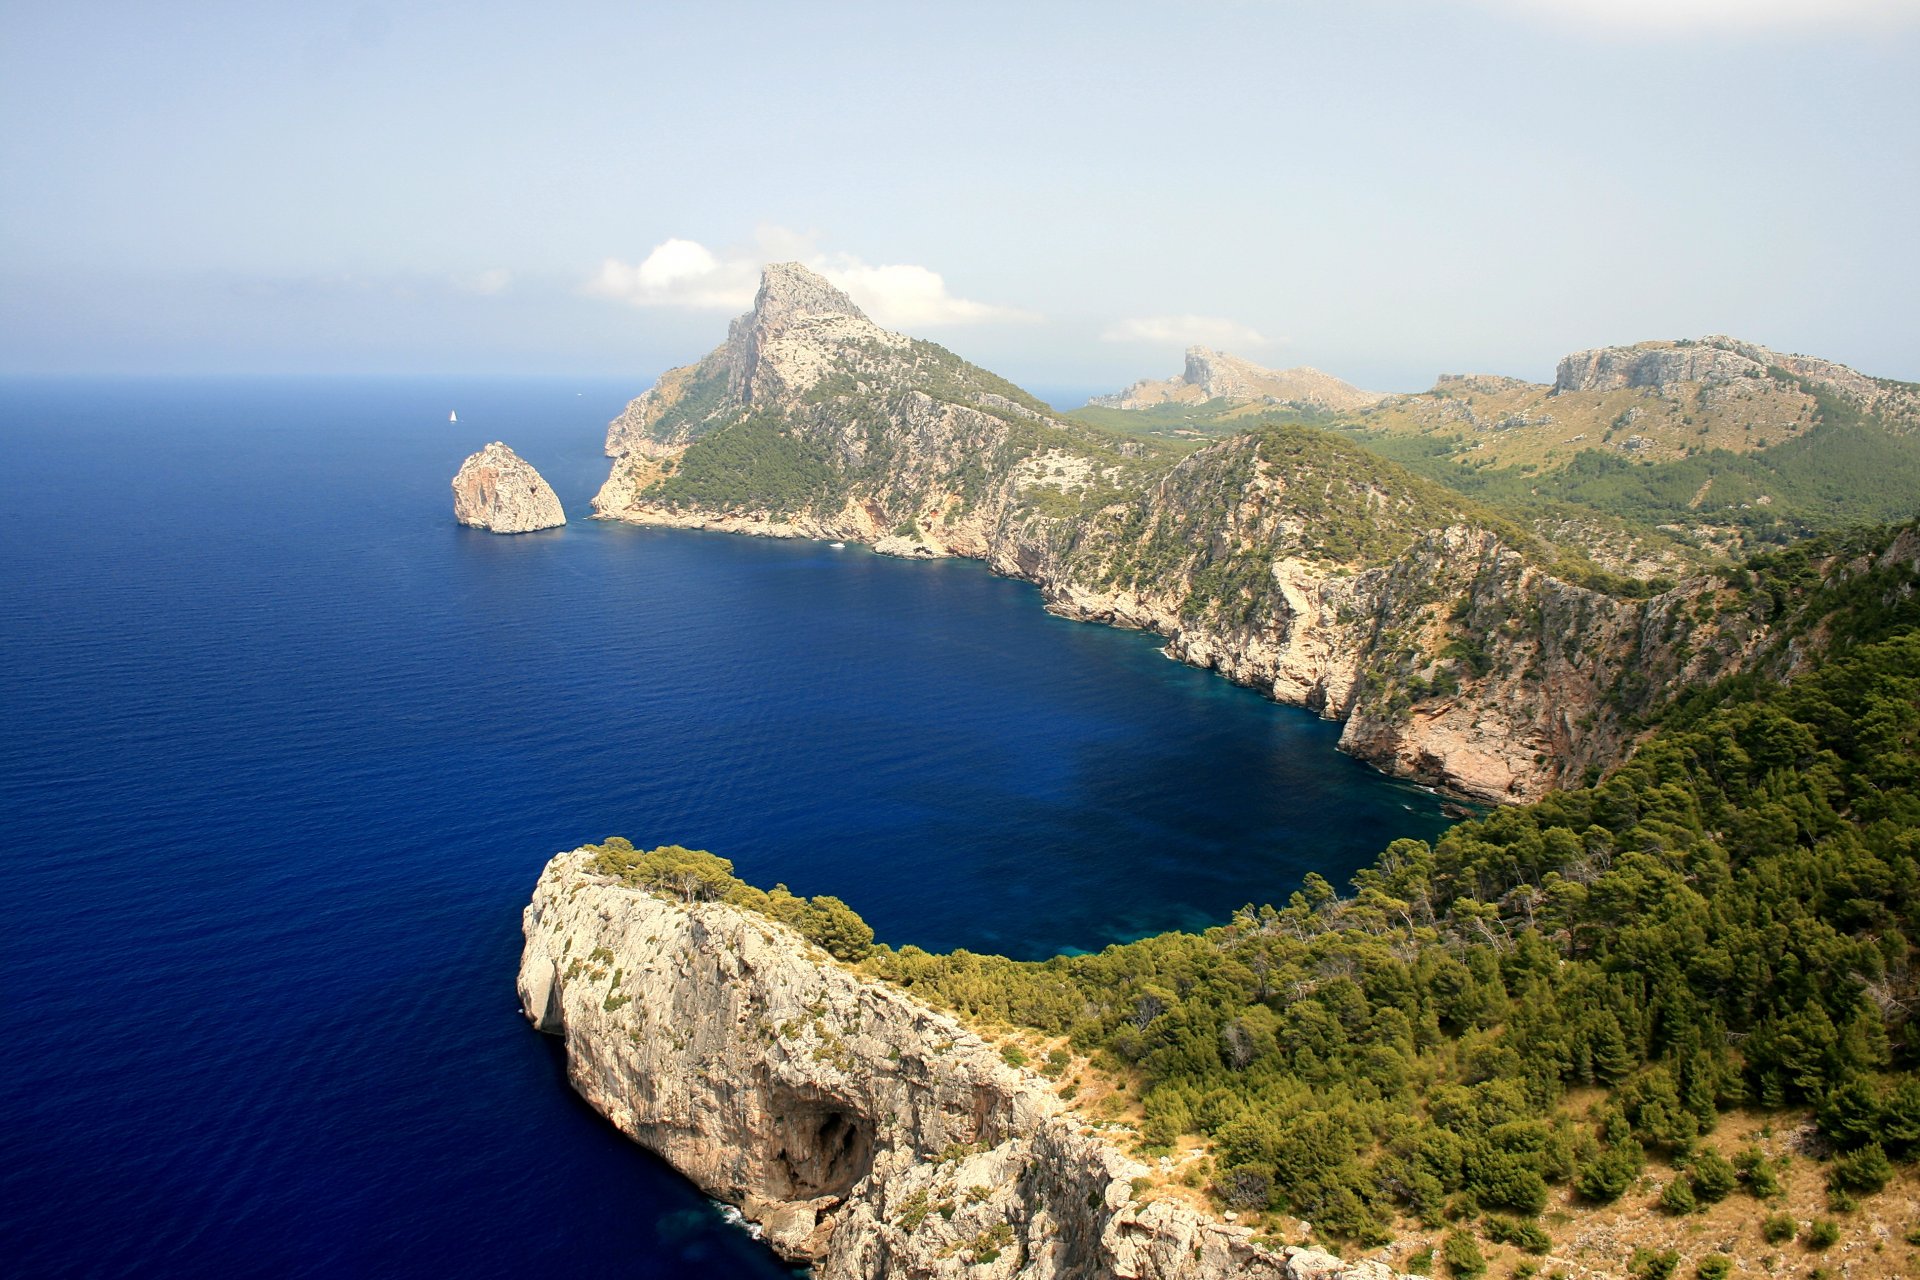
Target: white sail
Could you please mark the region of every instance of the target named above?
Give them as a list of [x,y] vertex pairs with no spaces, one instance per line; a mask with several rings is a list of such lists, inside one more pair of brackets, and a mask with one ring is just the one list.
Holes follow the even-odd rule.
[[449,419],[450,423],[457,423],[457,411],[450,411]]

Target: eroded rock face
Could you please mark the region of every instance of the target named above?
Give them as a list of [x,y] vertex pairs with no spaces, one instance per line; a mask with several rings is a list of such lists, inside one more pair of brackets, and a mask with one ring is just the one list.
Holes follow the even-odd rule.
[[525,945],[517,987],[524,1011],[538,1029],[564,1038],[572,1087],[621,1130],[664,1157],[709,1195],[740,1207],[784,1257],[814,1263],[819,1280],[878,1280],[901,1277],[1065,1280],[1098,1276],[1159,1279],[1392,1280],[1380,1263],[1347,1264],[1309,1249],[1273,1254],[1251,1244],[1251,1233],[1169,1202],[1137,1200],[1131,1183],[1148,1169],[1081,1131],[1039,1077],[1014,1068],[951,1017],[836,964],[783,925],[727,905],[671,903],[594,873],[591,850],[559,854],[546,866],[524,915]]
[[537,471],[502,442],[492,442],[465,460],[452,482],[455,518],[462,524],[499,533],[521,533],[563,526],[567,518],[553,489]]
[[1845,396],[1869,408],[1891,399],[1906,405],[1909,399],[1897,385],[1883,383],[1847,366],[1821,358],[1785,353],[1723,335],[1712,335],[1698,340],[1649,342],[1577,352],[1562,358],[1557,369],[1553,392],[1613,390],[1628,387],[1666,390],[1689,382],[1711,385],[1769,377],[1772,370],[1780,370]]

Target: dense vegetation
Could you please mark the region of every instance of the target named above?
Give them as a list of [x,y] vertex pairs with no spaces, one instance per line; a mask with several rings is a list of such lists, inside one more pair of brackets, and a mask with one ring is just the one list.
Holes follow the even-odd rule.
[[[879,497],[892,512],[916,511],[953,493],[967,508],[987,497],[1020,461],[1060,447],[1091,462],[1098,481],[1070,494],[1042,486],[1023,494],[1023,503],[1046,517],[1074,517],[1100,504],[1136,495],[1180,454],[1173,446],[1058,418],[1031,394],[934,343],[911,339],[902,346],[873,341],[848,341],[833,348],[834,366],[786,406],[746,407],[724,397],[726,375],[701,365],[664,390],[676,396],[648,432],[664,442],[687,430],[688,445],[645,490],[647,498],[671,506],[720,511],[763,511],[776,516],[837,512],[851,496]],[[959,406],[970,413],[976,437],[951,457],[921,449],[911,424],[928,421],[928,404]]]
[[[1622,1196],[1652,1151],[1688,1167],[1663,1193],[1665,1209],[1680,1214],[1741,1188],[1765,1198],[1777,1173],[1756,1150],[1728,1160],[1700,1142],[1729,1107],[1809,1107],[1838,1152],[1827,1173],[1833,1209],[1845,1212],[1920,1152],[1920,1042],[1907,1015],[1920,991],[1913,968],[1920,882],[1920,633],[1902,629],[1787,687],[1747,685],[1657,735],[1609,780],[1457,826],[1435,844],[1396,840],[1344,897],[1316,875],[1282,907],[1245,908],[1229,924],[1036,963],[879,947],[842,902],[746,888],[713,856],[607,846],[608,867],[668,891],[740,902],[788,920],[842,957],[964,1014],[1058,1035],[1138,1085],[1150,1147],[1201,1134],[1215,1149],[1213,1192],[1224,1206],[1289,1209],[1335,1239],[1381,1241],[1401,1214],[1429,1223],[1485,1213],[1492,1238],[1528,1241],[1556,1183],[1595,1203]],[[1570,1107],[1570,1090],[1599,1102]]]
[[[1215,1143],[1217,1195],[1237,1208],[1285,1207],[1336,1236],[1376,1241],[1401,1211],[1432,1222],[1449,1210],[1537,1215],[1552,1183],[1570,1183],[1588,1200],[1613,1200],[1636,1178],[1648,1149],[1684,1159],[1727,1107],[1809,1105],[1843,1152],[1831,1176],[1837,1206],[1885,1182],[1884,1163],[1920,1152],[1920,1053],[1905,1014],[1917,992],[1912,967],[1920,893],[1920,634],[1875,643],[1790,688],[1765,690],[1653,740],[1609,781],[1458,826],[1435,845],[1397,840],[1344,898],[1314,875],[1284,908],[1249,909],[1205,935],[1172,934],[1044,963],[881,949],[871,969],[969,1014],[1057,1033],[1140,1074],[1149,1143],[1198,1132]],[[1687,1193],[1724,1195],[1724,1170],[1697,1160]],[[1588,1118],[1564,1107],[1569,1089],[1600,1086],[1607,1098]],[[1746,1180],[1765,1186],[1765,1165],[1749,1156]]]
[[[1211,1194],[1233,1209],[1295,1213],[1335,1240],[1382,1241],[1402,1220],[1475,1224],[1486,1238],[1536,1250],[1552,1187],[1597,1204],[1621,1198],[1654,1154],[1682,1170],[1660,1192],[1660,1208],[1681,1216],[1737,1192],[1775,1198],[1780,1174],[1763,1153],[1706,1140],[1730,1108],[1795,1108],[1812,1115],[1835,1152],[1826,1174],[1832,1211],[1847,1213],[1920,1153],[1920,1043],[1909,1017],[1920,988],[1913,964],[1920,890],[1920,585],[1906,566],[1870,567],[1897,531],[1834,532],[1757,556],[1689,607],[1696,622],[1734,611],[1767,623],[1773,653],[1747,654],[1746,674],[1644,713],[1660,730],[1609,779],[1458,826],[1434,844],[1397,840],[1343,894],[1315,875],[1283,905],[1245,908],[1228,924],[1040,962],[882,946],[846,903],[748,887],[716,856],[672,846],[644,853],[617,839],[600,847],[599,869],[660,893],[731,902],[785,921],[835,956],[971,1017],[1065,1039],[1139,1101],[1139,1138],[1150,1152],[1196,1136],[1211,1146]],[[1467,470],[1425,445],[1400,447],[1413,473],[1328,432],[1273,419],[1191,454],[1047,418],[1029,397],[929,343],[861,349],[782,415],[744,415],[695,441],[654,495],[709,508],[833,509],[865,483],[898,515],[941,493],[976,502],[1024,459],[1060,445],[1095,462],[1099,483],[1075,494],[1039,488],[1023,497],[1116,587],[1190,580],[1189,612],[1248,624],[1273,612],[1275,539],[1337,566],[1385,562],[1444,525],[1478,525],[1562,578],[1625,596],[1667,585],[1613,575],[1527,530],[1588,513],[1653,540],[1655,523],[1735,522],[1756,542],[1875,514],[1911,517],[1920,485],[1920,451],[1838,399],[1820,394],[1816,429],[1759,455],[1710,452],[1655,465],[1588,450],[1550,474]],[[928,398],[977,410],[978,448],[900,466],[901,423]],[[1826,668],[1785,687],[1769,681],[1802,652],[1828,654]],[[1460,1273],[1480,1259],[1471,1234],[1456,1228],[1442,1255]],[[1190,516],[1232,512],[1233,539],[1203,537]],[[1458,661],[1486,657],[1464,637]]]
[[767,915],[790,926],[840,960],[859,960],[872,951],[873,931],[845,902],[828,894],[806,899],[792,894],[784,884],[765,892],[734,877],[731,862],[705,851],[667,845],[642,853],[623,837],[612,837],[596,848],[595,870],[640,888],[685,902],[722,901]]

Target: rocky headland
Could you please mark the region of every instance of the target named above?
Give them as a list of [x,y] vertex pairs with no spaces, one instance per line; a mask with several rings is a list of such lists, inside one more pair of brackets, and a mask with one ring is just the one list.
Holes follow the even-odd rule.
[[[1777,605],[1684,558],[1664,563],[1668,581],[1632,581],[1604,572],[1593,527],[1565,520],[1557,542],[1323,431],[1263,426],[1187,453],[1065,420],[1015,386],[937,346],[875,326],[845,295],[796,263],[768,266],[753,310],[733,322],[727,341],[697,364],[669,372],[608,426],[609,478],[593,502],[601,519],[859,542],[893,555],[972,557],[1039,586],[1049,609],[1069,617],[1149,630],[1165,637],[1169,654],[1344,724],[1341,747],[1388,772],[1491,801],[1523,801],[1617,764],[1638,740],[1640,718],[1689,687],[1745,669],[1788,675],[1819,655],[1818,630],[1783,631]],[[1631,547],[1613,564],[1643,570]]]
[[1380,1262],[1347,1263],[1317,1250],[1257,1246],[1250,1232],[1176,1202],[1141,1195],[1147,1168],[1081,1128],[1040,1076],[1013,1066],[952,1016],[838,964],[783,923],[724,903],[670,901],[596,871],[593,849],[558,854],[543,871],[523,918],[525,942],[517,989],[526,1015],[538,1029],[563,1038],[571,1085],[620,1130],[665,1158],[709,1195],[739,1208],[784,1258],[812,1264],[820,1280],[967,1277],[977,1280],[1070,1280],[1084,1276],[1150,1280],[1394,1280]]
[[465,459],[452,481],[455,517],[460,524],[504,534],[528,532],[563,526],[567,520],[556,493],[538,471],[502,442],[493,442]]
[[1218,399],[1233,404],[1272,404],[1338,411],[1359,410],[1380,401],[1382,394],[1360,390],[1341,379],[1305,365],[1283,370],[1271,370],[1240,357],[1195,345],[1186,351],[1183,371],[1178,377],[1162,380],[1142,379],[1116,394],[1092,397],[1090,406],[1134,410],[1169,404],[1197,405]]

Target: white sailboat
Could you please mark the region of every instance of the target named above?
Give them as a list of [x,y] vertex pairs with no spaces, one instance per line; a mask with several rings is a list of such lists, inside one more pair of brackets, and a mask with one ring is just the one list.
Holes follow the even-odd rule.
[[457,411],[450,411],[449,420],[450,423],[458,423],[457,415]]

